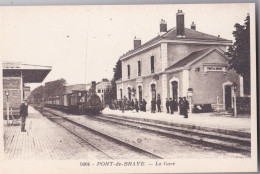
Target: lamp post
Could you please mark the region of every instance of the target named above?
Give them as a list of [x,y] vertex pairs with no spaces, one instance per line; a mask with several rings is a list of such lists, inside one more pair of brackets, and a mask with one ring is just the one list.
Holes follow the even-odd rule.
[[234,81],[233,85],[234,97],[233,103],[234,101],[234,117],[237,117],[237,112],[236,99],[236,97],[237,85]]
[[7,123],[9,126],[9,104],[8,97],[10,94],[8,88],[5,92],[6,98],[7,98],[6,103],[7,111],[6,109],[7,115]]
[[188,98],[189,102],[189,110],[191,114],[192,112],[192,106],[191,108],[192,103],[193,89],[191,88],[189,88],[187,92],[187,96],[190,98]]

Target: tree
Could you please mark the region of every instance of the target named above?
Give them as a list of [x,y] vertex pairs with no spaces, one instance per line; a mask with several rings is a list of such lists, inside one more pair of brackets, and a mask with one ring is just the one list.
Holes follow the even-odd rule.
[[232,33],[235,39],[235,41],[233,45],[229,46],[228,51],[226,54],[229,58],[230,57],[228,70],[229,69],[233,69],[244,78],[244,93],[246,94],[250,94],[250,16],[248,15],[245,20],[244,26],[237,23],[233,26],[237,29]]
[[117,98],[117,94],[116,81],[122,78],[122,65],[120,60],[118,60],[114,69],[114,75],[112,80],[111,81],[111,88],[109,92],[109,97],[110,95],[111,99],[115,99]]

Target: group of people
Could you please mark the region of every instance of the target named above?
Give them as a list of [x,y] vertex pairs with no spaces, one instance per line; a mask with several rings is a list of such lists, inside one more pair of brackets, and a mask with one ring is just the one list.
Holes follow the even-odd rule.
[[167,97],[166,100],[166,105],[167,113],[171,112],[169,113],[174,114],[174,110],[177,110],[178,105],[180,110],[180,115],[184,115],[184,118],[188,118],[188,115],[189,103],[186,99],[186,97],[179,97],[179,104],[176,100],[172,100],[172,98],[168,99]]
[[[137,112],[141,111],[146,112],[146,109],[147,103],[145,99],[141,100],[133,99],[129,100],[125,97],[121,100],[116,100],[112,103],[114,109],[119,109],[123,112],[126,110],[134,110],[135,108],[136,112]],[[187,97],[179,97],[179,102],[175,99],[176,100],[172,100],[172,98],[166,98],[166,107],[167,113],[168,113],[174,114],[174,110],[175,112],[179,106],[180,111],[180,115],[184,115],[184,118],[188,118],[188,115],[189,103],[186,98]],[[157,108],[157,112],[161,112],[161,100],[159,94],[157,97],[157,101],[156,99],[152,99],[151,102],[151,113],[155,113]]]
[[113,108],[122,110],[123,113],[126,110],[134,110],[135,108],[136,112],[142,111],[146,112],[146,108],[147,102],[146,103],[145,99],[138,101],[137,99],[133,100],[134,99],[130,100],[128,100],[125,96],[124,99],[115,101],[113,103]]

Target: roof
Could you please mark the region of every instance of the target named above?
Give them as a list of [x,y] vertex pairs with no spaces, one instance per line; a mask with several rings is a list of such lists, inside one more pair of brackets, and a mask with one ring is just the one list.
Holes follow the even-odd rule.
[[43,81],[51,70],[52,70],[52,67],[50,66],[31,65],[29,64],[22,64],[19,62],[3,62],[3,75],[6,76],[10,75],[11,74],[18,74],[22,73],[24,83],[39,83]]
[[125,57],[139,50],[157,42],[164,39],[167,40],[173,40],[192,41],[196,40],[197,41],[210,41],[221,42],[225,42],[232,43],[232,41],[230,40],[224,39],[220,37],[215,36],[200,32],[199,31],[187,28],[185,28],[185,38],[178,38],[176,32],[176,28],[174,27],[166,32],[165,34],[157,36],[133,50],[131,50],[121,56],[120,59]]
[[198,51],[195,51],[191,53],[177,62],[165,69],[167,70],[175,68],[183,67],[189,64],[193,61],[197,59],[202,56],[204,57],[206,55],[214,50],[220,50],[216,47],[208,47],[210,48],[206,48]]

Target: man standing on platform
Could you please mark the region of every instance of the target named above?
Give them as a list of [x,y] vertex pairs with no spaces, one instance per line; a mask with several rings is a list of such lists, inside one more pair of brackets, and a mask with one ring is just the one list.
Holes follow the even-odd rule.
[[174,114],[174,101],[172,99],[171,97],[169,102],[170,106],[171,114]]
[[137,113],[139,110],[139,106],[138,101],[139,100],[135,99],[135,104],[134,105]]
[[167,97],[166,99],[166,105],[167,113],[169,113],[169,109],[170,103]]
[[146,112],[146,105],[147,103],[144,98],[142,103],[143,111]]
[[20,105],[20,109],[21,123],[21,130],[22,132],[26,132],[25,128],[26,118],[28,115],[28,105],[26,101],[27,100],[23,100],[22,104]]
[[184,97],[183,106],[183,112],[184,118],[188,118],[188,115],[189,103],[186,99],[186,97]]
[[151,104],[151,113],[155,113],[156,107],[156,103],[155,99],[152,99]]
[[159,97],[157,100],[157,106],[158,112],[161,112],[161,99]]

